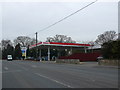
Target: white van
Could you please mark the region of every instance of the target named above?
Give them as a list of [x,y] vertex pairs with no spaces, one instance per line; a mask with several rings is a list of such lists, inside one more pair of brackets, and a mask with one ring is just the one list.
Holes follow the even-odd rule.
[[7,59],[8,61],[12,61],[12,55],[7,55]]

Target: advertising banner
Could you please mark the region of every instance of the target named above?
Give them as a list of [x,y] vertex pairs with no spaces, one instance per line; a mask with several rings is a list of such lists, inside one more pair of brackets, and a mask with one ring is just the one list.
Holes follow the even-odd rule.
[[21,47],[22,55],[22,56],[26,58],[26,52],[27,48],[26,47]]

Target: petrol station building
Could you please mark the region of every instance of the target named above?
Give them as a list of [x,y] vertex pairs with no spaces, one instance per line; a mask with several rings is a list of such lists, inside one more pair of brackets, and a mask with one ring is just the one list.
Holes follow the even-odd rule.
[[59,58],[60,54],[59,50],[60,52],[60,50],[64,50],[68,52],[68,55],[71,55],[73,52],[73,50],[84,50],[84,53],[87,53],[87,48],[92,46],[90,44],[86,44],[72,43],[67,43],[53,42],[41,42],[30,46],[29,48],[31,49],[32,48],[38,48],[39,50],[39,57],[41,57],[42,51],[42,49],[47,49],[47,55],[48,61],[50,61],[51,51],[52,50],[58,50],[58,55],[57,55]]

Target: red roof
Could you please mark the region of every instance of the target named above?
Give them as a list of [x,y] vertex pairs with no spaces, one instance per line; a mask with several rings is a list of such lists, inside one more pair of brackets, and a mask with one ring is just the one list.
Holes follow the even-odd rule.
[[[38,46],[44,45],[55,46],[66,46],[79,47],[83,47],[85,46],[88,47],[92,45],[88,44],[84,44],[72,43],[66,43],[54,42],[39,42],[41,43],[37,43],[37,47]],[[29,47],[31,48],[36,46],[36,44],[32,45]]]
[[64,43],[54,42],[50,42],[50,44],[56,44],[63,45],[67,45],[80,46],[90,46],[90,44],[84,44],[72,43]]

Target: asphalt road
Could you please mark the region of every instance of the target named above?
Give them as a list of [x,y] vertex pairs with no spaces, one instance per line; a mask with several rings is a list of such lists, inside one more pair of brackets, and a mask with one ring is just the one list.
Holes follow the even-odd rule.
[[72,64],[59,64],[47,62],[43,62],[27,61],[20,60],[18,61],[6,61],[6,60],[2,62],[2,87],[5,88],[118,88],[118,69],[116,68],[112,68],[108,67],[98,66],[96,62],[92,63],[93,62],[89,62],[89,64],[76,65]]

